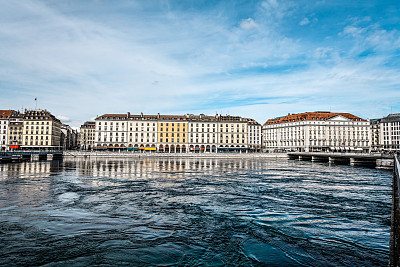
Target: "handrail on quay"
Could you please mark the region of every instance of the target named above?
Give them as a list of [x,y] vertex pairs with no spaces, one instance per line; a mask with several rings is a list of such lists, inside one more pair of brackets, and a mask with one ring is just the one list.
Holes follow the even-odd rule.
[[399,188],[400,182],[400,178],[399,174],[400,169],[399,158],[396,156],[394,156],[394,169],[393,173],[392,196],[392,201],[391,222],[390,243],[389,266],[400,266],[400,208],[400,192]]

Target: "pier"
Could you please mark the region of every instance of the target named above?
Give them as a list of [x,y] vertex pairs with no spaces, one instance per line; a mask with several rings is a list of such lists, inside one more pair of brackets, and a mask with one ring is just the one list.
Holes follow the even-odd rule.
[[302,160],[306,160],[314,162],[327,162],[335,164],[347,164],[353,166],[363,166],[374,167],[378,169],[393,169],[394,163],[393,157],[392,155],[377,153],[348,153],[326,152],[289,152],[288,155],[289,159]]
[[400,251],[400,202],[399,204],[400,198],[399,193],[400,177],[399,172],[400,168],[399,161],[397,157],[395,157],[394,162],[395,162],[394,167],[393,175],[392,192],[392,201],[391,222],[390,243],[389,266],[400,266],[400,257],[399,259]]
[[26,160],[58,160],[63,158],[63,152],[61,151],[8,151],[6,152],[0,152],[0,162],[16,162]]

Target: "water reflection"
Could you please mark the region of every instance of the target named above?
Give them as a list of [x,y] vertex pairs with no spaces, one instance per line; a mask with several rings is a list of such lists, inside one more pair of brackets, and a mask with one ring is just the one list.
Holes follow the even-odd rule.
[[165,159],[109,160],[81,160],[37,162],[28,162],[0,165],[0,245],[0,265],[18,264],[23,265],[104,265],[260,265],[302,265],[306,266],[369,265],[386,265],[389,238],[391,173],[383,171],[315,163],[280,160],[246,159],[241,160],[205,159]]

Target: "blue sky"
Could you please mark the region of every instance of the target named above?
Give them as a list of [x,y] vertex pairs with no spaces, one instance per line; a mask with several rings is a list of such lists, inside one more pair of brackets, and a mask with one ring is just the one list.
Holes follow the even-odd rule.
[[309,0],[299,1],[268,0],[258,1],[165,1],[64,1],[0,1],[0,109],[35,108],[34,98],[38,97],[38,107],[47,109],[70,125],[75,126],[104,113],[120,113],[171,114],[202,113],[212,115],[219,113],[251,117],[262,123],[273,117],[294,113],[321,110],[352,113],[363,118],[375,118],[385,116],[391,112],[400,112],[400,5],[398,1],[313,1]]

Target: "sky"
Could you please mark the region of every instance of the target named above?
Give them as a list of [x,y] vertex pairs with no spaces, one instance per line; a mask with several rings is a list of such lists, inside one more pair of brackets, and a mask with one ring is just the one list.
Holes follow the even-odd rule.
[[400,111],[400,5],[398,0],[342,0],[332,1],[294,0],[233,0],[227,1],[205,0],[162,0],[134,1],[79,0],[14,1],[0,0],[0,109],[47,109],[65,123],[77,127],[86,121],[106,113],[157,114],[227,114],[253,118],[262,124],[268,119],[293,113],[317,111],[348,112],[365,119],[379,118]]

